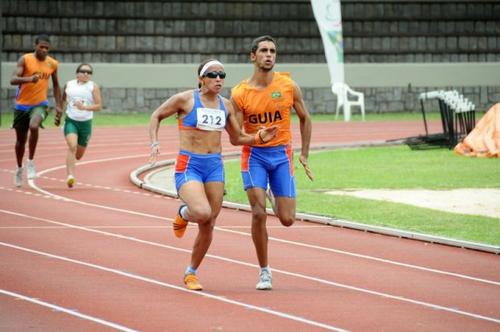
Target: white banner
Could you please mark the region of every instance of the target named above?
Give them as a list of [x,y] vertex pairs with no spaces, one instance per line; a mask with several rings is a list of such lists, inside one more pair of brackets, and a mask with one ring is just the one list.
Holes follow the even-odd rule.
[[329,68],[331,84],[338,83],[344,83],[344,65],[342,27],[341,10],[340,0],[311,0],[311,2],[315,18],[318,25],[324,47],[327,63]]

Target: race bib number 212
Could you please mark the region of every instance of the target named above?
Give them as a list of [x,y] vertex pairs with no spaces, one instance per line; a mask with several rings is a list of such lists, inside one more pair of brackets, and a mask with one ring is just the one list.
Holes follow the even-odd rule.
[[207,108],[197,108],[197,128],[203,130],[218,131],[222,131],[226,124],[225,112],[223,110]]

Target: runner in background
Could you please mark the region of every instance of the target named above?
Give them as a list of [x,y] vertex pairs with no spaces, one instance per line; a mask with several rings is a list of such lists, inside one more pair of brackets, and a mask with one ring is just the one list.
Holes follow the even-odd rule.
[[76,79],[67,82],[63,90],[63,101],[66,105],[66,116],[64,124],[64,133],[68,148],[66,161],[67,179],[67,187],[72,188],[76,182],[75,175],[75,163],[82,158],[85,152],[92,133],[92,121],[94,113],[101,110],[101,95],[99,85],[90,79],[93,73],[93,69],[90,64],[82,63],[76,68]]
[[36,176],[36,171],[33,159],[35,155],[39,134],[39,129],[46,118],[48,114],[48,98],[49,78],[52,78],[56,112],[55,123],[58,126],[60,122],[60,118],[62,114],[62,102],[57,71],[58,65],[57,61],[48,55],[50,46],[50,41],[48,35],[40,35],[35,39],[34,52],[23,55],[18,61],[10,82],[13,85],[17,85],[14,120],[12,126],[16,132],[16,143],[15,148],[17,167],[15,171],[14,182],[16,186],[21,187],[23,182],[23,161],[26,143],[28,139],[28,131],[29,133],[29,154],[27,164],[27,171],[28,179],[34,179]]

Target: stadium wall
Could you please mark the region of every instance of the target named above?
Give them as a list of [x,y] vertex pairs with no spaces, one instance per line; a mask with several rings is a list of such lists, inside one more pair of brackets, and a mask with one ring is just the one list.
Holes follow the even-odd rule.
[[[479,110],[486,110],[494,103],[500,101],[500,63],[490,62],[475,63],[379,63],[345,64],[347,83],[356,90],[364,92],[367,112],[387,112],[418,111],[420,106],[417,96],[421,92],[439,89],[457,89],[473,102]],[[94,63],[95,74],[93,79],[101,85],[105,112],[151,112],[167,98],[178,91],[197,86],[196,72],[197,64],[136,64]],[[293,78],[301,86],[306,103],[312,113],[334,113],[336,100],[330,89],[328,70],[326,64],[278,64],[275,70],[291,72]],[[11,75],[15,67],[15,62],[3,62],[1,70],[1,110],[6,111],[12,108],[16,90],[9,83]],[[228,97],[230,88],[251,74],[252,66],[248,64],[226,64],[227,77],[224,95]],[[62,86],[66,81],[74,78],[77,63],[60,63],[59,78]]]

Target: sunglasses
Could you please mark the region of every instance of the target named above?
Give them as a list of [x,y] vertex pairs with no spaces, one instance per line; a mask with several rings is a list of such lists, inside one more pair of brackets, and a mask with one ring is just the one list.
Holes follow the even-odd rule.
[[88,70],[79,70],[78,73],[87,74],[92,75],[93,73],[92,71]]
[[214,79],[218,76],[222,79],[224,79],[226,77],[226,73],[223,71],[211,71],[213,72],[208,72],[204,74],[204,76],[209,78]]

